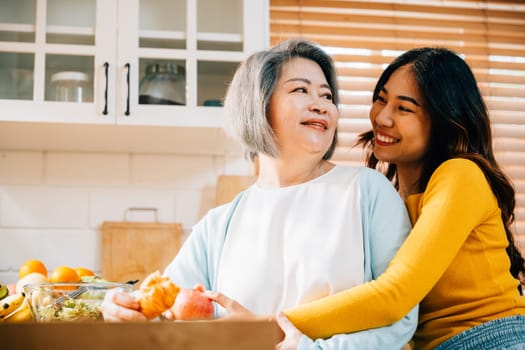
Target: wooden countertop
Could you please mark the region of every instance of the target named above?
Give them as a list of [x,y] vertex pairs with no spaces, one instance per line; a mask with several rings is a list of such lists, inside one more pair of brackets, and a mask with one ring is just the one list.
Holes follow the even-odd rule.
[[273,350],[280,339],[280,330],[276,321],[260,320],[231,320],[164,322],[137,322],[115,323],[96,322],[76,323],[26,323],[14,324],[0,323],[0,337],[3,349],[53,349],[103,350],[110,349],[141,350],[145,349],[162,350],[166,349],[203,350],[211,349],[218,350]]

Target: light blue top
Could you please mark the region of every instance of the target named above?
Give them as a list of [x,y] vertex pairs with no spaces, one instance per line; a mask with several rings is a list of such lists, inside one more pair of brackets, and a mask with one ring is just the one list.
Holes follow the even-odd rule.
[[[329,172],[305,184],[274,189],[263,189],[255,185],[238,195],[232,202],[213,209],[199,222],[171,264],[166,268],[165,273],[178,285],[189,288],[200,282],[207,289],[220,291],[258,314],[271,314],[373,279],[382,273],[410,231],[411,226],[405,206],[393,187],[384,176],[373,170],[362,167],[336,166]],[[355,333],[336,335],[329,339],[312,340],[305,336],[301,338],[299,349],[400,349],[409,341],[417,326],[417,306],[401,320],[389,326]],[[216,307],[216,315],[220,316],[225,311]]]

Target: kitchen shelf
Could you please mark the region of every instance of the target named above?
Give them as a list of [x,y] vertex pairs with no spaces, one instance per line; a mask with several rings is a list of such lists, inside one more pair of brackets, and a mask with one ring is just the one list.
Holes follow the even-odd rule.
[[226,42],[238,43],[242,43],[243,39],[242,35],[238,34],[220,33],[197,33],[197,40],[204,41]]
[[142,38],[149,39],[168,39],[185,40],[186,36],[185,32],[179,31],[156,30],[140,30],[139,32],[139,36],[142,40]]
[[13,32],[30,33],[34,33],[36,29],[36,25],[26,24],[22,24],[4,23],[0,23],[0,32],[4,31],[5,32]]
[[49,34],[75,35],[95,36],[95,32],[94,28],[88,27],[66,26],[59,26],[53,25],[55,26],[47,26],[46,33]]
[[[149,39],[166,39],[185,40],[187,37],[185,32],[177,31],[153,30],[142,30],[138,32],[140,38]],[[206,41],[223,42],[227,42],[242,43],[243,39],[242,35],[238,34],[226,33],[197,33],[197,40]]]

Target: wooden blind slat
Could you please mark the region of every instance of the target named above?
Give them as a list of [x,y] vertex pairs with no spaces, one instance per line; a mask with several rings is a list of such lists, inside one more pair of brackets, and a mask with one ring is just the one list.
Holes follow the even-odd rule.
[[272,21],[271,25],[276,27],[289,25],[290,26],[300,26],[304,28],[324,26],[335,28],[356,29],[411,30],[419,29],[430,32],[440,31],[444,33],[455,33],[463,35],[482,34],[492,37],[500,37],[504,40],[508,37],[523,37],[524,33],[524,28],[523,19],[516,21],[503,21],[497,22],[493,20],[481,23],[478,18],[471,18],[468,20],[462,16],[455,16],[445,15],[442,17],[430,17],[423,13],[415,13],[411,16],[407,16],[400,21],[399,17],[393,17],[388,14],[378,14],[374,15],[367,13],[346,14],[336,13],[304,13],[299,15],[289,12],[280,12],[278,18]]
[[280,41],[292,38],[302,37],[315,41],[324,46],[328,46],[369,49],[374,50],[392,50],[405,51],[417,46],[443,46],[466,55],[474,54],[475,55],[486,54],[505,56],[506,55],[522,57],[525,49],[522,45],[511,44],[492,46],[483,43],[471,42],[464,42],[460,40],[435,40],[431,41],[417,38],[412,39],[408,38],[403,38],[383,37],[379,38],[355,37],[347,37],[343,34],[338,36],[334,35],[323,35],[312,33],[308,34],[297,32],[280,32],[272,30],[270,34],[270,41],[273,45]]
[[524,111],[509,111],[495,110],[491,110],[491,118],[493,122],[501,124],[523,124],[524,115]]
[[[518,152],[522,152],[525,148],[525,139],[514,139],[506,138],[502,139],[498,138],[493,139],[494,144],[494,148],[496,152],[500,151],[513,152],[511,151]],[[525,167],[525,162],[523,164]]]
[[494,96],[490,96],[485,99],[489,109],[508,110],[514,110],[525,111],[525,99],[500,99]]
[[[518,180],[514,181],[514,185],[517,192],[518,191],[520,193],[525,193],[525,175],[523,175],[522,180]],[[523,173],[525,173],[525,167],[521,167],[523,168]]]
[[[391,38],[394,31],[396,37],[402,38],[408,36],[412,38],[423,39],[430,41],[436,40],[445,41],[456,41],[459,33],[463,41],[479,43],[476,45],[481,45],[486,46],[487,30],[467,31],[461,28],[439,27],[433,27],[426,25],[422,22],[420,26],[401,26],[397,25],[365,27],[363,26],[353,26],[346,23],[328,23],[320,22],[311,24],[303,23],[280,23],[272,24],[271,29],[273,32],[277,29],[282,32],[289,33],[299,33],[306,36],[315,35],[331,37],[332,36],[336,37],[341,35],[343,29],[346,36],[378,38],[387,42],[387,38]],[[489,35],[492,41],[508,44],[515,44],[519,45],[525,43],[525,26],[522,32],[501,31],[489,33]]]
[[[518,85],[507,86],[509,87],[485,86],[479,87],[484,95],[498,96],[502,97],[502,100],[506,99],[511,100],[517,100],[517,98],[521,99],[525,104],[525,89],[524,89]],[[512,106],[514,111],[515,106]]]

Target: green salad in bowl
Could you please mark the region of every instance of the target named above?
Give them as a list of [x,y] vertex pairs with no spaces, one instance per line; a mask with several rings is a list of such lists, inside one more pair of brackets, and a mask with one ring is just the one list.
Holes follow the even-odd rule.
[[100,308],[105,295],[112,290],[116,290],[130,292],[134,290],[134,286],[126,283],[115,283],[103,281],[96,282],[66,283],[52,283],[30,284],[24,286],[24,291],[27,299],[30,305],[36,322],[78,321],[89,321],[104,320]]

